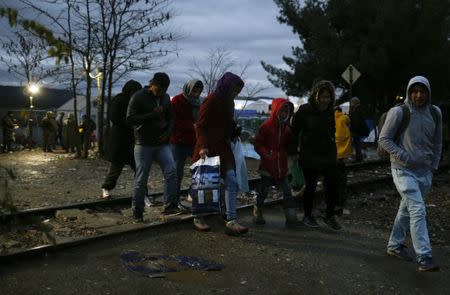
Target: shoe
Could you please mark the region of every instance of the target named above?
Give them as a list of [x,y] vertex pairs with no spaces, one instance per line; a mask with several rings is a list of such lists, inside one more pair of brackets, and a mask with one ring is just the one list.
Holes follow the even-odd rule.
[[266,222],[263,216],[262,209],[262,208],[255,205],[254,204],[253,211],[253,219],[255,223],[256,224],[261,225],[266,223]]
[[418,271],[424,272],[431,271],[439,271],[440,268],[438,264],[435,263],[431,257],[427,257],[427,258],[422,259],[419,263]]
[[183,213],[178,207],[177,205],[171,203],[169,204],[164,205],[164,208],[162,212],[163,215],[179,215]]
[[109,199],[111,198],[111,194],[109,190],[103,189],[102,190],[102,194],[101,199]]
[[400,245],[399,249],[393,250],[387,250],[387,255],[390,256],[395,257],[402,260],[408,261],[412,261],[413,259],[409,254],[407,250],[406,251],[407,247],[404,245]]
[[143,221],[143,211],[141,210],[133,210],[133,219],[134,217],[133,223],[137,224],[138,223],[143,223],[144,219]]
[[325,224],[327,224],[329,228],[335,231],[338,231],[342,229],[342,228],[336,220],[334,216],[333,217],[325,218],[324,220]]
[[208,224],[206,224],[203,217],[195,217],[193,221],[194,229],[204,232],[212,230]]
[[238,236],[242,234],[244,234],[248,232],[248,228],[241,225],[235,219],[227,222],[226,221],[225,229],[225,233],[229,235]]
[[191,209],[187,207],[180,203],[178,203],[177,208],[184,214],[186,214],[191,213]]
[[313,228],[318,228],[319,226],[319,225],[313,216],[306,216],[303,218],[303,222],[305,226]]

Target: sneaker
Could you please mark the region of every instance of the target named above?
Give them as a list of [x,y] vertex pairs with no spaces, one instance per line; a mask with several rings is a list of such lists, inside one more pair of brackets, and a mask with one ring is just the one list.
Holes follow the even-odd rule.
[[339,224],[334,217],[324,218],[325,225],[326,223],[330,229],[337,231],[341,230],[342,228]]
[[208,224],[206,224],[203,217],[195,217],[193,221],[194,229],[204,232],[212,230]]
[[266,222],[263,216],[262,210],[263,209],[255,205],[253,208],[253,219],[255,223],[261,225],[266,223]]
[[248,228],[241,225],[235,219],[227,222],[226,221],[225,229],[225,233],[229,235],[240,236],[238,235],[244,234],[248,232]]
[[429,271],[439,271],[440,268],[438,264],[435,263],[431,257],[427,257],[427,258],[422,259],[419,263],[418,271],[424,272]]
[[180,203],[178,203],[177,207],[183,214],[187,214],[191,212],[191,209],[187,207]]
[[111,198],[111,194],[109,190],[103,189],[102,190],[102,194],[101,199],[109,199]]
[[304,225],[312,228],[318,228],[319,226],[319,225],[313,216],[305,216],[303,219],[303,221]]
[[183,213],[178,207],[177,205],[173,204],[167,204],[163,206],[165,207],[161,213],[164,215],[178,215]]
[[399,249],[393,250],[388,249],[387,251],[387,255],[390,256],[395,257],[402,260],[408,261],[412,261],[413,259],[409,254],[407,250],[406,251],[407,247],[404,245],[400,245]]
[[284,211],[286,220],[286,224],[289,225],[294,225],[298,222],[297,218],[296,209],[294,208],[285,208]]
[[134,217],[133,223],[143,223],[144,219],[143,221],[143,211],[139,210],[134,210],[133,213],[133,219]]

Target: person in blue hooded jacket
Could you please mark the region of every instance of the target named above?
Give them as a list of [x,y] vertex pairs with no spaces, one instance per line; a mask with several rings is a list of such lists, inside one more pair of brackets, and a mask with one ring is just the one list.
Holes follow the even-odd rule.
[[[404,243],[409,229],[420,271],[431,271],[438,270],[439,266],[432,260],[432,251],[426,221],[426,211],[424,199],[430,188],[432,183],[433,170],[438,169],[441,154],[442,142],[442,115],[439,108],[431,104],[431,89],[429,81],[424,76],[415,76],[408,83],[405,102],[406,109],[401,106],[396,106],[389,110],[379,138],[379,143],[390,155],[392,174],[394,183],[401,197],[399,208],[392,230],[387,247],[387,254],[404,260],[412,260]],[[401,134],[397,135],[397,131],[402,123],[402,118],[409,114],[409,121],[407,126]]]

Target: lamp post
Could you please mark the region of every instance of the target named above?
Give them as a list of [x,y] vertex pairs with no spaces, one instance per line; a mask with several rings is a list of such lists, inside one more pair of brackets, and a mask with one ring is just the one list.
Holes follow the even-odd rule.
[[30,94],[29,98],[30,102],[30,110],[34,108],[33,103],[33,95],[37,94],[39,91],[39,86],[37,84],[31,83],[30,83],[28,87],[28,90]]
[[39,91],[39,87],[38,85],[34,83],[30,83],[28,86],[28,91],[30,94],[29,98],[30,102],[30,109],[29,118],[27,123],[28,133],[28,148],[30,148],[34,147],[34,144],[32,139],[33,137],[33,127],[34,123],[32,117],[32,111],[34,107],[33,102],[33,95],[36,95]]

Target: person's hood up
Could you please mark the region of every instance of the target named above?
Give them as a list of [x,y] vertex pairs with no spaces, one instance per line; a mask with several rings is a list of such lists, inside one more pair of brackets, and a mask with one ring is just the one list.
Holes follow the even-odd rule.
[[322,80],[316,83],[315,83],[311,91],[311,93],[308,99],[308,101],[311,105],[316,106],[318,105],[317,101],[320,91],[324,89],[329,91],[331,95],[331,101],[329,106],[328,109],[330,109],[333,107],[335,99],[335,89],[332,83],[332,82],[326,80]]
[[410,99],[409,92],[410,94],[410,88],[415,84],[421,84],[425,86],[428,90],[428,99],[427,103],[428,105],[431,104],[431,87],[429,82],[428,79],[422,76],[416,76],[409,80],[409,82],[406,91],[406,98],[404,103],[408,105],[410,107],[412,107],[412,103]]
[[122,89],[122,93],[130,97],[136,92],[141,89],[142,89],[142,85],[138,82],[134,80],[130,80],[126,82]]
[[201,100],[200,97],[193,99],[189,98],[189,95],[196,84],[201,81],[197,79],[192,79],[190,80],[184,84],[183,89],[183,94],[184,96],[192,105],[197,106],[201,104]]
[[275,98],[272,102],[271,112],[269,120],[272,122],[276,122],[277,125],[279,122],[278,117],[279,119],[279,114],[278,114],[282,107],[287,104],[290,106],[290,116],[292,116],[294,108],[293,104],[287,99],[283,98]]
[[229,98],[234,87],[237,86],[243,87],[244,83],[242,79],[238,76],[230,72],[226,72],[217,82],[216,88],[214,91],[216,95],[220,97]]

